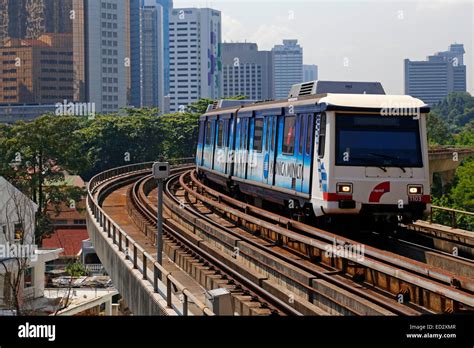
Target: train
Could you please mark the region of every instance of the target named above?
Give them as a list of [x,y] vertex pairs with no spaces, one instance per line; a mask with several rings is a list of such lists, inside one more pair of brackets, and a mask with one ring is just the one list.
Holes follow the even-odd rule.
[[264,101],[234,100],[220,100],[211,105],[199,119],[199,131],[196,155],[196,169],[199,176],[233,195],[241,196],[258,206],[273,206],[282,208],[300,219],[309,219],[323,225],[331,222],[352,220],[369,228],[377,226],[393,226],[403,222],[410,222],[420,218],[429,210],[431,203],[426,118],[430,107],[419,99],[406,95],[387,95],[380,82],[311,81],[293,85],[287,99]]

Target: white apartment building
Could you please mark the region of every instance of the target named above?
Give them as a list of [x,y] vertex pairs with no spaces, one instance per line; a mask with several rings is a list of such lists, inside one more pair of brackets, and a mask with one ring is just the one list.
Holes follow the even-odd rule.
[[286,99],[292,86],[299,83],[303,82],[303,50],[296,40],[283,40],[283,45],[275,45],[272,50],[273,56],[273,71],[274,93],[275,99]]
[[171,10],[169,21],[169,46],[170,64],[169,68],[170,74],[169,78],[170,84],[170,112],[185,111],[186,106],[202,98],[217,99],[222,96],[222,69],[220,45],[222,41],[221,36],[221,12],[207,8],[179,8]]

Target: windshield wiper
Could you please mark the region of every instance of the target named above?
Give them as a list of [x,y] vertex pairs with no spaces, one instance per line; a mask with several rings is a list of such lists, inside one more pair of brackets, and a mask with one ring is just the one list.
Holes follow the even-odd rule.
[[[364,161],[371,160],[370,158],[356,157],[351,157],[351,159],[359,160]],[[373,165],[373,166],[378,168],[384,171],[385,172],[387,172],[387,169],[385,167],[377,165]]]
[[[373,153],[369,153],[369,155],[385,158],[389,159],[393,159],[397,160],[400,158],[393,156],[388,155]],[[404,167],[400,166],[395,166],[397,167],[403,171],[403,173],[406,173],[406,169]]]

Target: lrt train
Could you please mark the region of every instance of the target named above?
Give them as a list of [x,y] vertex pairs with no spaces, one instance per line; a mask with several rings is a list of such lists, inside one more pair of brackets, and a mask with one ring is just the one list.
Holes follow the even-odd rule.
[[430,207],[430,187],[426,117],[429,107],[420,100],[407,95],[386,95],[381,84],[376,82],[348,82],[314,81],[293,86],[288,99],[262,102],[223,100],[210,105],[206,113],[200,117],[199,134],[196,156],[196,164],[199,175],[228,191],[253,199],[255,204],[267,203],[280,205],[301,216],[311,217],[326,223],[341,217],[346,223],[348,216],[371,227],[379,224],[392,226],[402,221],[407,222],[420,218]]

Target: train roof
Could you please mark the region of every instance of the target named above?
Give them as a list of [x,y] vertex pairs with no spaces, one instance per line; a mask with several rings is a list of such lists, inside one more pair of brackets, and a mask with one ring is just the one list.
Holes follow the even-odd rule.
[[234,114],[238,111],[240,115],[248,115],[254,112],[266,114],[281,115],[285,114],[285,109],[293,107],[293,113],[306,112],[320,112],[328,110],[371,112],[379,112],[383,110],[390,112],[397,110],[411,111],[415,113],[425,113],[429,112],[429,108],[422,100],[406,95],[365,94],[355,94],[327,93],[325,94],[316,94],[300,97],[281,100],[253,103],[237,106],[213,109],[201,116],[203,118],[215,116],[222,116]]

